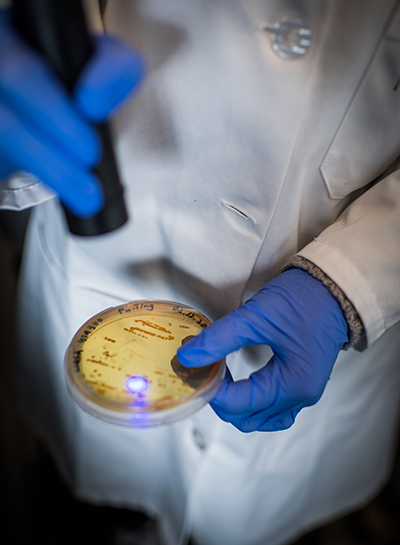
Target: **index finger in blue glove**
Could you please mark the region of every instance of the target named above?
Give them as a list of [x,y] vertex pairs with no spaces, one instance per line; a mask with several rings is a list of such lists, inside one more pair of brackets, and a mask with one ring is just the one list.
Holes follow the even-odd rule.
[[244,318],[243,313],[243,306],[238,309],[233,311],[216,321],[178,349],[177,353],[179,361],[184,365],[188,367],[199,367],[210,364],[221,359],[245,345],[250,345],[265,341],[265,337],[261,338],[259,332],[253,327],[251,322]]

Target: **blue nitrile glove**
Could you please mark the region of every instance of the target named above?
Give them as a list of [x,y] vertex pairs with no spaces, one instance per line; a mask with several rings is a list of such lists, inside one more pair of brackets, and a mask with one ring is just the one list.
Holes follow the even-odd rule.
[[226,377],[211,406],[220,418],[231,423],[242,432],[283,430],[289,428],[302,408],[315,404],[322,395],[339,352],[348,339],[348,328],[339,304],[322,283],[301,269],[290,269],[272,280],[243,305],[215,322],[178,350],[177,355],[181,364],[188,367],[200,367],[216,361],[245,345],[265,344],[272,348],[274,355],[264,367],[250,375],[248,379],[234,382],[228,368]]
[[81,216],[91,215],[99,211],[102,205],[102,195],[100,187],[91,171],[100,158],[100,146],[92,122],[104,121],[138,84],[143,72],[143,63],[137,55],[117,39],[109,36],[96,37],[94,53],[81,73],[71,97],[41,57],[24,43],[14,30],[11,23],[11,16],[9,10],[0,10],[0,180],[17,171],[26,171],[32,173],[57,193],[61,201],[74,213]]

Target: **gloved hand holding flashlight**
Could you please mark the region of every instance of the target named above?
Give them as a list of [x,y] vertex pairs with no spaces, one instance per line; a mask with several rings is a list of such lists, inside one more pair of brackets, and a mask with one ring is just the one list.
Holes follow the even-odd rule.
[[70,96],[43,59],[22,40],[12,26],[10,10],[0,10],[0,180],[17,171],[26,171],[35,175],[59,195],[61,201],[70,211],[79,216],[89,216],[97,212],[102,206],[102,193],[92,169],[97,163],[101,152],[99,142],[91,123],[104,121],[137,86],[143,74],[143,62],[133,51],[115,38],[108,36],[100,36],[95,39],[94,53],[84,68]]
[[301,409],[316,403],[322,395],[339,352],[348,339],[348,327],[339,304],[322,283],[301,269],[290,269],[271,281],[238,309],[221,318],[179,349],[177,355],[181,364],[188,367],[200,367],[216,361],[246,345],[266,344],[272,348],[274,355],[266,366],[255,372],[247,379],[234,382],[228,368],[226,377],[218,393],[210,404],[219,417],[244,432],[285,430],[290,427]]

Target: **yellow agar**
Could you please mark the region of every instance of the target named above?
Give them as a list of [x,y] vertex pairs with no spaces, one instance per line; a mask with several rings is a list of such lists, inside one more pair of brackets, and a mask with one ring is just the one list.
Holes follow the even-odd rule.
[[[198,334],[202,328],[198,323],[177,312],[157,311],[146,311],[119,316],[92,331],[81,347],[79,368],[81,376],[99,396],[106,400],[120,404],[131,404],[146,408],[157,409],[157,405],[173,404],[181,398],[191,394],[200,386],[209,382],[213,377],[214,366],[208,366],[201,371],[184,369],[175,358],[176,352],[186,338]],[[131,393],[126,386],[126,380],[132,376],[142,376],[148,381],[148,389],[142,393]],[[197,376],[197,380],[191,380],[191,375]]]

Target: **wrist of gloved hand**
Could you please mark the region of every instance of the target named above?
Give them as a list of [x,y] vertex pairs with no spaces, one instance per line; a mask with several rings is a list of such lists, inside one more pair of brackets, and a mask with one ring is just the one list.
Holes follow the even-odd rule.
[[339,351],[348,340],[348,328],[342,311],[336,300],[322,283],[301,269],[290,269],[275,278],[238,309],[221,318],[179,349],[177,355],[181,364],[190,367],[198,367],[212,363],[247,345],[266,344],[272,348],[274,355],[267,364],[244,380],[234,381],[229,371],[217,395],[211,403],[212,408],[224,420],[230,422],[242,431],[272,431],[286,429],[292,425],[301,408],[315,404],[321,397],[328,381]]
[[355,307],[338,285],[321,269],[316,265],[307,259],[299,255],[295,255],[288,264],[284,266],[283,271],[293,268],[298,268],[307,271],[310,275],[319,280],[323,283],[338,302],[342,310],[348,326],[349,332],[349,342],[342,347],[346,350],[351,347],[358,351],[364,351],[367,347],[367,338],[365,329],[362,321]]

